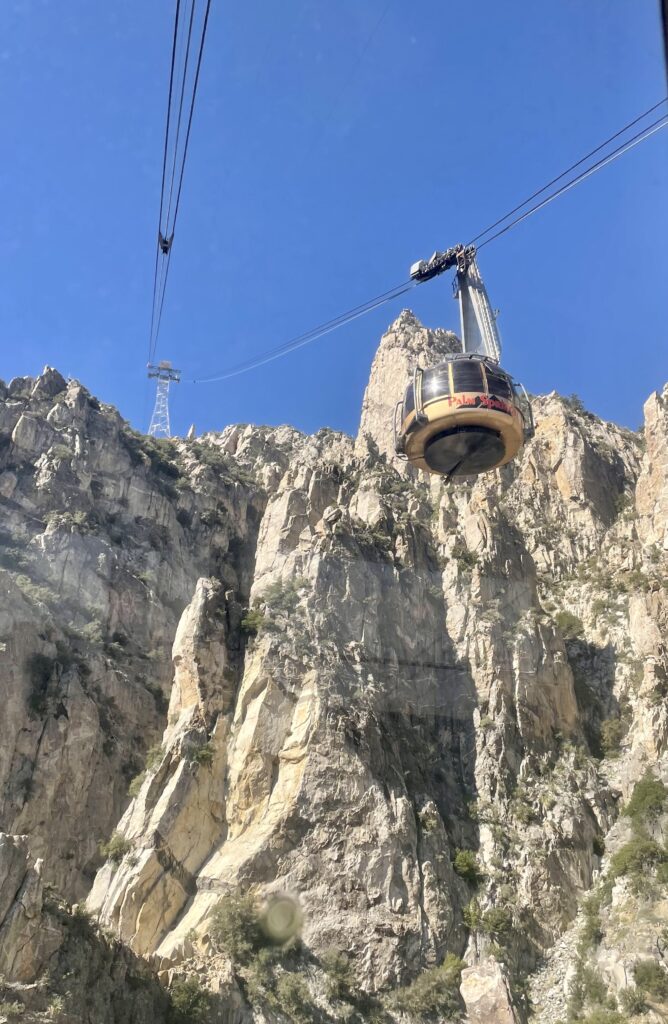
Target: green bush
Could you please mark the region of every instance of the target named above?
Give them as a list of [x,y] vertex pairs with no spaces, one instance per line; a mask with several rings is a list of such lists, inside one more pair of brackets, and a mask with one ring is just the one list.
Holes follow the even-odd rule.
[[147,773],[146,771],[142,771],[131,780],[128,789],[128,795],[133,798],[138,796]]
[[479,865],[475,852],[471,850],[458,848],[453,863],[453,867],[456,874],[472,885],[477,885],[484,877]]
[[579,940],[580,948],[585,950],[597,946],[601,941],[603,935],[600,916],[601,898],[597,895],[592,895],[583,902],[584,922],[580,931]]
[[637,988],[663,1002],[668,1001],[668,973],[655,959],[646,959],[635,964],[633,970],[634,978]]
[[459,986],[464,963],[460,958],[449,953],[441,966],[425,970],[412,984],[390,993],[386,1000],[388,1007],[396,1011],[414,1015],[429,1014],[440,1014],[447,1020],[454,1020],[461,1016],[461,1003],[459,995]]
[[267,621],[265,614],[259,609],[254,608],[248,610],[242,619],[240,624],[242,632],[248,636],[256,636],[261,632]]
[[642,991],[636,987],[628,987],[620,992],[619,997],[619,1001],[622,1009],[629,1015],[641,1015],[647,1012],[648,1006],[644,995]]
[[0,1003],[0,1011],[9,1021],[16,1019],[25,1013],[25,1005],[17,1001],[8,1002],[4,1001]]
[[512,914],[506,907],[494,907],[482,914],[481,929],[484,933],[493,937],[498,940],[505,939],[512,928]]
[[621,744],[625,731],[622,721],[618,718],[610,718],[602,721],[600,732],[600,743],[604,756],[609,757],[616,757],[619,753],[621,748]]
[[214,1002],[211,993],[202,987],[199,981],[195,978],[190,978],[186,980],[178,980],[174,982],[169,993],[171,1002],[168,1012],[168,1024],[211,1024],[214,1007]]
[[350,960],[346,953],[332,948],[324,952],[320,959],[321,966],[327,975],[325,986],[326,995],[329,999],[344,1000],[350,999],[351,990],[354,986],[355,981]]
[[482,912],[478,900],[474,898],[463,910],[462,914],[465,925],[472,931],[476,931],[480,928],[482,919]]
[[640,827],[646,820],[655,821],[663,811],[668,795],[668,790],[662,781],[656,778],[649,768],[641,779],[635,786],[631,797],[622,814],[630,818],[635,827]]
[[569,640],[583,637],[584,629],[581,619],[569,611],[565,610],[557,613],[555,617],[555,621],[561,632],[564,639]]
[[467,548],[464,542],[457,540],[452,549],[452,558],[456,560],[459,566],[465,570],[470,570],[478,565],[479,559],[476,553]]
[[276,982],[276,995],[280,1008],[293,1024],[308,1024],[315,1019],[313,1005],[308,987],[304,980],[298,975],[293,973],[283,973]]
[[657,842],[649,838],[641,836],[636,836],[621,848],[612,856],[610,864],[610,875],[613,879],[627,875],[638,878],[643,876],[650,869],[663,862],[667,859],[666,853]]
[[128,852],[133,848],[133,844],[121,834],[114,830],[108,842],[99,844],[99,853],[106,859],[108,859],[115,863],[119,863]]
[[0,1003],[0,1011],[9,1021],[16,1019],[25,1013],[25,1005],[17,1001],[8,1002],[4,1001]]
[[191,752],[191,759],[199,765],[209,767],[214,760],[215,750],[213,746],[209,741],[207,743]]
[[241,964],[248,963],[253,956],[265,943],[254,900],[250,895],[238,894],[229,894],[221,898],[212,915],[210,932],[214,948],[226,953],[234,962]]
[[165,752],[165,748],[160,744],[155,744],[148,749],[145,762],[147,772],[153,772],[158,767],[164,756]]
[[262,594],[260,599],[270,611],[289,615],[295,610],[299,601],[299,590],[304,587],[306,581],[300,577],[296,577],[288,581],[276,580],[269,584]]

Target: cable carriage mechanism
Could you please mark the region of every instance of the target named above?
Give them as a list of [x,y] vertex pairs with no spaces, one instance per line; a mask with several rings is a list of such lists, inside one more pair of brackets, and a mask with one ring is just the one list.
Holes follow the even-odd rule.
[[460,308],[462,352],[450,355],[442,362],[428,369],[416,367],[403,399],[395,408],[395,451],[413,465],[427,472],[452,478],[477,475],[505,465],[517,455],[525,441],[534,434],[532,411],[526,392],[499,364],[501,348],[496,319],[475,260],[476,247],[459,245],[442,253],[435,253],[429,261],[419,261],[411,267],[410,276],[418,284],[456,266],[455,292]]

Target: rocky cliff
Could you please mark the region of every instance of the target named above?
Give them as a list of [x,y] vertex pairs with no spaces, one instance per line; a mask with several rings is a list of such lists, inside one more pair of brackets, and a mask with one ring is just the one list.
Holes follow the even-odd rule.
[[[414,361],[432,364],[457,343],[452,334],[426,329],[406,310],[385,334],[375,358],[356,440],[326,429],[309,438],[290,428],[232,427],[193,441],[156,442],[132,432],[115,411],[51,369],[0,388],[0,586],[0,654],[5,692],[0,753],[0,936],[5,1012],[76,1022],[420,1020],[523,1021],[667,1019],[668,858],[663,839],[667,725],[668,391],[649,398],[640,435],[596,419],[576,400],[552,395],[534,400],[537,433],[514,465],[456,486],[409,471],[391,453],[391,415]],[[274,906],[291,907],[300,934],[281,946],[265,925]]]

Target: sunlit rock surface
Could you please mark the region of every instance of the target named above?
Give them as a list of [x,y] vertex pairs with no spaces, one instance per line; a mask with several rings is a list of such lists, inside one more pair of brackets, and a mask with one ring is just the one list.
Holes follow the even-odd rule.
[[[667,781],[666,506],[668,491],[666,394],[647,400],[643,436],[602,421],[555,394],[534,400],[537,434],[512,466],[458,485],[407,475],[392,453],[392,413],[414,365],[435,363],[458,344],[452,333],[424,328],[405,310],[383,338],[371,371],[357,441],[329,430],[308,438],[292,428],[231,427],[198,440],[156,443],[132,433],[116,413],[52,370],[1,389],[0,661],[6,688],[0,754],[6,885],[53,886],[71,902],[87,897],[87,910],[122,951],[147,958],[166,984],[192,973],[215,992],[229,1020],[244,1021],[253,999],[211,937],[211,913],[225,893],[249,892],[261,900],[287,892],[303,909],[304,972],[317,1013],[340,1012],[325,994],[321,958],[332,949],[348,954],[356,990],[391,1010],[393,995],[453,953],[465,959],[460,1008],[470,1021],[526,1021],[530,995],[541,1022],[564,1020],[573,987],[591,961],[611,999],[632,982],[635,955],[661,961],[654,939],[668,920],[660,879],[641,895],[621,876],[601,913],[600,939],[582,953],[583,899],[608,877],[613,856],[630,838],[621,809],[648,768]],[[5,912],[3,956],[22,985],[45,973],[32,939],[23,951],[15,937],[43,912],[32,898]],[[639,922],[637,954],[615,916],[618,901]],[[260,992],[255,1019],[285,1020]],[[160,1008],[126,1020],[161,1021]],[[661,809],[649,824],[660,840]]]

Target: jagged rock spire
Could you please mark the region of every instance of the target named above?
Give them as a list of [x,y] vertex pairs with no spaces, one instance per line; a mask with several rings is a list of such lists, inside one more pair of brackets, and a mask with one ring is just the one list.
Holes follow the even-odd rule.
[[366,434],[378,445],[379,451],[394,459],[393,426],[393,416],[397,402],[401,399],[414,368],[418,363],[424,367],[432,366],[450,353],[461,350],[461,345],[456,335],[448,330],[425,328],[411,310],[404,309],[382,337],[372,365],[369,380],[364,396],[358,439],[358,444],[363,446]]

